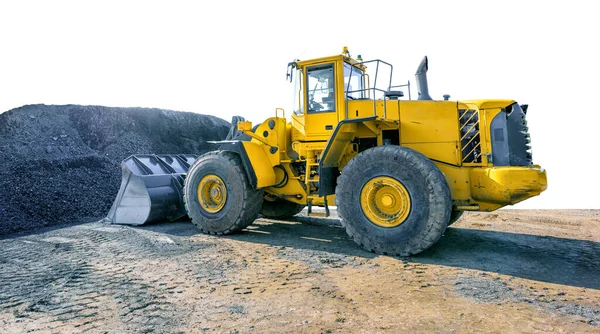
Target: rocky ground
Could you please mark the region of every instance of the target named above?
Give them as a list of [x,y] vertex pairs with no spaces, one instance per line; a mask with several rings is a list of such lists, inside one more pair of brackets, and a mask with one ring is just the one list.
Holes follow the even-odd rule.
[[416,257],[402,258],[375,255],[361,250],[346,234],[336,218],[309,218],[302,215],[286,221],[259,219],[242,233],[224,237],[204,236],[189,222],[163,223],[138,228],[91,223],[48,229],[31,234],[9,235],[0,241],[0,326],[3,332],[61,333],[66,332],[131,333],[154,332],[252,332],[305,333],[388,332],[600,332],[600,210],[502,210],[495,213],[465,214],[434,247]]
[[68,105],[27,105],[0,114],[0,197],[0,235],[22,230],[31,230],[41,227],[75,221],[94,221],[106,215],[117,194],[121,181],[120,161],[133,154],[201,154],[215,147],[206,141],[224,139],[231,124],[217,117],[186,112],[156,109]]

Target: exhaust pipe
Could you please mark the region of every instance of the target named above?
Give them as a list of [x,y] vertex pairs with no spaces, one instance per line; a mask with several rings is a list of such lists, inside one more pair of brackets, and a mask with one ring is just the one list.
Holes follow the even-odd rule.
[[427,56],[425,56],[419,66],[415,75],[417,84],[418,92],[418,100],[432,100],[431,96],[429,95],[428,88],[427,78],[426,74],[428,70],[428,61]]

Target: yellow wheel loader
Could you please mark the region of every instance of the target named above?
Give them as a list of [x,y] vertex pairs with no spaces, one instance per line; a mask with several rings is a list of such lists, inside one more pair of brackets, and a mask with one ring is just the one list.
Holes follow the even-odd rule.
[[[411,99],[410,82],[400,85],[392,85],[393,65],[381,60],[363,61],[359,55],[353,59],[346,47],[340,55],[288,63],[287,79],[294,84],[294,102],[290,122],[286,121],[283,109],[276,109],[275,115],[256,126],[234,117],[234,130],[225,141],[218,142],[220,149],[203,155],[195,160],[189,156],[133,156],[123,163],[123,185],[106,221],[123,224],[141,224],[153,220],[176,219],[187,214],[203,233],[227,234],[246,228],[260,215],[269,218],[286,218],[296,214],[306,207],[309,215],[329,215],[329,205],[335,204],[342,223],[349,235],[364,248],[375,253],[406,256],[421,252],[438,241],[446,229],[465,211],[492,211],[538,195],[547,188],[546,173],[539,165],[533,165],[526,117],[527,107],[512,100],[486,100],[452,101],[445,94],[443,100],[433,100],[429,95],[426,75],[429,65],[426,56],[416,71],[417,99]],[[324,212],[313,212],[314,206],[325,207]]]

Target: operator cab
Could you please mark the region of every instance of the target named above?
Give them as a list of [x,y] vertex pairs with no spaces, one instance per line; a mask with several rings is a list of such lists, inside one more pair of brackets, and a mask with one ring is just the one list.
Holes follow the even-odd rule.
[[[377,101],[384,100],[397,100],[404,95],[402,91],[390,90],[395,87],[401,87],[410,85],[391,86],[392,72],[392,65],[380,60],[375,60],[363,62],[360,55],[355,59],[351,58],[346,47],[340,55],[304,61],[289,62],[287,76],[290,81],[294,82],[294,99],[292,119],[297,130],[296,137],[300,140],[304,139],[312,141],[327,141],[339,122],[346,119],[359,117],[359,112],[348,113],[350,106],[357,104],[353,101],[363,101],[372,107],[366,108],[362,103],[360,110],[371,110],[369,114],[375,114]],[[373,67],[373,83],[366,70],[368,65]]]

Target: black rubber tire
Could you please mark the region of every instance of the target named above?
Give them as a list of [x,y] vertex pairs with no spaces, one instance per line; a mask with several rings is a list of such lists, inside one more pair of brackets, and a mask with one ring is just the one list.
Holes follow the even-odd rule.
[[[337,183],[336,194],[336,203],[341,221],[347,232],[357,243],[367,250],[378,254],[404,256],[409,256],[422,252],[438,241],[444,232],[450,219],[452,202],[449,188],[444,176],[432,161],[420,153],[405,147],[387,145],[368,149],[360,153],[349,162],[343,169]],[[372,223],[364,213],[361,206],[361,190],[372,177],[387,176],[399,181],[406,188],[411,200],[410,212],[403,223],[395,227],[381,227]]]
[[448,226],[452,225],[454,223],[463,215],[464,211],[453,210],[451,214],[451,216],[449,221]]
[[283,219],[292,217],[300,212],[304,209],[305,205],[295,203],[280,199],[275,199],[274,201],[266,200],[266,198],[263,202],[260,214],[265,218],[274,219]]
[[[203,233],[220,235],[233,233],[249,226],[257,217],[262,206],[263,198],[263,189],[254,190],[249,183],[238,154],[228,151],[211,151],[198,158],[188,171],[184,185],[184,201],[187,212],[192,221]],[[197,193],[199,183],[206,174],[214,174],[222,179],[227,191],[226,201],[222,209],[214,214],[203,209],[199,202]]]

